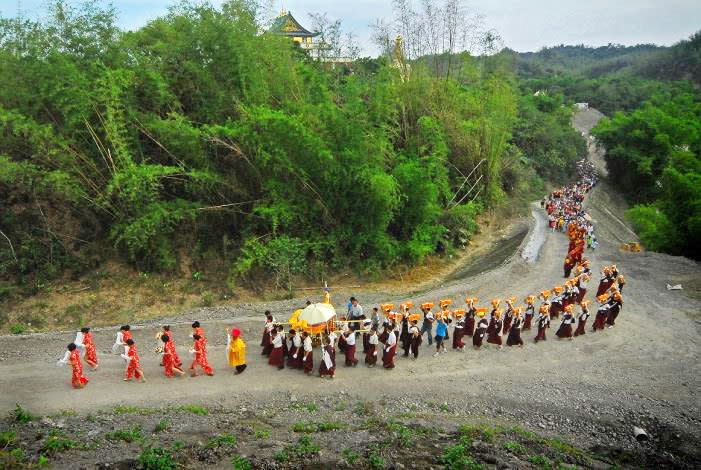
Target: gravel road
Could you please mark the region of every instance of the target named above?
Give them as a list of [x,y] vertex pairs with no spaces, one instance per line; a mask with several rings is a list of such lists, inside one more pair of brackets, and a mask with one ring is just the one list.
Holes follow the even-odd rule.
[[[524,348],[492,347],[433,357],[425,341],[418,361],[398,358],[396,370],[339,367],[334,381],[311,378],[292,370],[278,371],[268,366],[260,355],[259,344],[264,310],[271,309],[278,318],[286,318],[304,299],[204,309],[162,320],[173,325],[176,344],[185,359],[191,320],[198,319],[207,331],[210,361],[216,372],[215,376],[166,380],[160,370],[157,356],[151,352],[157,324],[132,325],[148,382],[144,384],[122,382],[122,359],[109,353],[117,328],[94,331],[101,365],[97,372],[88,372],[89,387],[74,392],[70,387],[70,370],[53,365],[74,335],[66,332],[2,337],[0,351],[0,410],[10,410],[17,403],[35,412],[48,414],[68,409],[83,413],[113,408],[115,404],[154,407],[200,404],[234,409],[274,407],[291,399],[321,401],[339,398],[387,403],[400,408],[409,403],[422,407],[429,403],[444,403],[462,415],[501,419],[536,431],[564,436],[584,446],[614,445],[626,449],[641,449],[630,433],[634,424],[646,429],[652,438],[647,447],[685,456],[686,462],[698,458],[701,432],[699,347],[701,302],[692,290],[668,291],[666,285],[701,280],[701,266],[690,259],[655,253],[628,253],[618,250],[621,242],[635,239],[623,220],[621,199],[606,182],[598,185],[585,201],[593,217],[601,246],[594,252],[588,251],[594,271],[614,262],[625,276],[624,307],[615,328],[596,333],[587,328],[587,334],[572,341],[557,341],[552,328],[545,343],[533,344],[534,332],[524,332]],[[416,303],[450,297],[459,303],[468,295],[477,295],[482,305],[493,297],[526,296],[562,282],[562,262],[568,245],[565,235],[548,231],[534,220],[518,251],[498,267],[471,277],[447,282],[411,298]],[[248,370],[236,377],[224,365],[225,327],[239,326],[248,344]],[[398,292],[334,292],[334,300],[340,310],[350,294],[356,295],[367,309],[381,301],[399,302],[406,299]],[[601,117],[593,110],[580,114],[573,124],[584,133]],[[529,263],[519,255],[533,237],[544,240],[537,256],[529,251]],[[601,164],[601,154],[591,145],[591,158]],[[589,289],[597,287],[593,278]]]

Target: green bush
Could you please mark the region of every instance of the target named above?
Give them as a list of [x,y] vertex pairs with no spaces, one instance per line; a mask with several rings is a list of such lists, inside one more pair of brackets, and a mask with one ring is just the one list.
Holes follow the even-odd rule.
[[124,429],[111,432],[105,434],[105,438],[109,440],[120,440],[131,443],[142,439],[141,428],[137,426],[131,429]]
[[234,457],[231,462],[234,470],[252,470],[252,466],[249,460],[243,457],[239,456],[238,457]]
[[21,324],[14,324],[10,326],[10,331],[11,333],[16,335],[23,334],[25,331],[25,326]]
[[165,449],[148,447],[148,448],[143,449],[138,459],[139,466],[143,470],[174,470],[177,468],[177,464],[171,452]]
[[27,423],[37,418],[31,414],[31,413],[24,409],[17,403],[14,410],[10,412],[10,416],[13,421],[20,423]]

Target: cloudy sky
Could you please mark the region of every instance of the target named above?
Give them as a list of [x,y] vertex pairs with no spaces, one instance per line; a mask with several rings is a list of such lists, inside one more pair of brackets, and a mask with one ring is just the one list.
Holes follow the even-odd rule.
[[[650,43],[670,45],[701,29],[701,0],[473,0],[467,2],[471,9],[484,16],[486,28],[494,29],[502,36],[505,45],[518,51],[535,51],[542,47],[560,44],[585,44],[595,46],[617,43],[627,45]],[[370,41],[370,25],[378,18],[390,19],[392,15],[391,0],[271,0],[274,14],[284,6],[304,25],[309,25],[308,13],[328,13],[329,18],[342,20],[344,30],[354,32],[367,56],[377,53]],[[120,25],[127,29],[134,29],[143,25],[149,20],[165,12],[176,0],[112,0],[120,14]],[[14,18],[19,6],[26,16],[33,18],[39,16],[47,0],[0,0],[0,16]],[[223,0],[212,0],[213,4],[220,4]],[[419,0],[413,0],[418,6]]]

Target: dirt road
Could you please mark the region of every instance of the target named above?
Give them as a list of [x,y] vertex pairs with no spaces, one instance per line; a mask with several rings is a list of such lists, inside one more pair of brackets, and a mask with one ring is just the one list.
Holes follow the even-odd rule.
[[[95,331],[101,365],[99,371],[87,373],[91,382],[85,390],[75,391],[69,388],[70,370],[53,365],[75,334],[58,333],[3,337],[0,346],[0,409],[9,410],[19,403],[35,412],[50,413],[68,409],[84,412],[110,408],[119,403],[140,406],[202,404],[235,407],[297,397],[345,396],[363,400],[400,399],[415,402],[428,400],[458,404],[468,415],[495,416],[541,430],[555,432],[592,445],[605,439],[636,447],[629,430],[634,423],[645,428],[660,441],[684,435],[675,445],[696,456],[701,430],[701,375],[699,347],[701,301],[685,291],[667,291],[665,285],[698,281],[701,277],[700,264],[684,258],[654,253],[631,254],[618,251],[619,244],[635,236],[623,220],[624,203],[604,182],[585,201],[595,221],[601,247],[587,254],[594,270],[615,262],[628,281],[623,292],[625,304],[615,328],[596,333],[588,332],[574,341],[557,341],[551,328],[547,342],[533,345],[534,332],[524,332],[525,348],[489,348],[434,356],[425,341],[418,361],[398,358],[396,370],[339,367],[334,381],[324,381],[287,369],[279,372],[268,366],[260,355],[259,344],[264,310],[270,308],[278,318],[286,318],[304,299],[232,307],[203,309],[186,316],[163,319],[175,327],[175,340],[182,358],[187,358],[189,322],[199,319],[207,332],[210,360],[216,371],[216,376],[166,380],[159,367],[157,357],[153,352],[156,324],[132,325],[148,381],[144,384],[122,382],[123,360],[109,353],[117,328]],[[530,231],[538,230],[544,241],[538,255],[527,262],[517,253],[500,266],[467,278],[452,280],[411,298],[415,303],[449,297],[461,303],[467,294],[479,296],[481,305],[493,297],[525,296],[562,283],[562,263],[568,243],[564,235],[551,232],[533,220]],[[233,376],[224,363],[225,329],[233,324],[242,329],[248,344],[248,369],[242,376]],[[399,292],[373,293],[354,292],[366,309],[381,301],[399,302],[406,299]],[[592,111],[574,122],[585,133],[599,116]],[[335,292],[333,299],[340,311],[351,292]],[[524,249],[531,236],[524,237],[520,250]],[[602,157],[591,147],[592,159]],[[590,288],[596,289],[597,280],[593,279]]]

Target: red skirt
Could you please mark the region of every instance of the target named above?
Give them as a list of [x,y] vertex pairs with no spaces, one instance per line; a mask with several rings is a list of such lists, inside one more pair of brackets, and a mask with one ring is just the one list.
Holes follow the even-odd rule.
[[369,344],[367,350],[365,354],[365,364],[371,365],[375,365],[377,363],[377,359],[376,350],[377,346],[373,344]]
[[552,304],[551,305],[550,314],[550,318],[553,319],[558,319],[559,315],[559,314],[563,309],[563,305],[560,303],[554,303]]
[[[294,347],[291,347],[288,355],[287,366],[291,368],[302,369],[302,364],[301,357],[303,353],[301,346],[300,348]],[[293,355],[297,354],[296,359]]]
[[481,347],[482,345],[486,329],[477,329],[474,334],[473,337],[473,346],[477,347]]
[[88,383],[88,379],[82,374],[82,367],[78,368],[74,367],[72,374],[72,386],[75,388],[80,388]]
[[475,320],[474,317],[472,318],[468,318],[465,323],[464,330],[464,335],[467,336],[472,337],[474,333]]
[[577,300],[578,303],[581,303],[584,298],[586,294],[587,290],[586,288],[580,288]]
[[172,378],[174,375],[173,371],[176,366],[172,355],[168,354],[169,355],[164,355],[163,358],[164,372],[166,377]]
[[571,338],[572,336],[572,328],[571,324],[567,324],[563,323],[564,324],[561,324],[556,333],[556,335],[560,338]]
[[585,333],[586,320],[580,320],[576,329],[574,333],[574,336],[584,335]]
[[525,330],[530,330],[531,328],[531,326],[533,315],[526,315],[524,319],[524,324],[522,329]]
[[613,282],[613,280],[601,280],[597,292],[596,297],[598,297],[604,294],[609,289]]
[[537,336],[535,338],[535,342],[537,342],[541,340],[546,340],[546,333],[547,327],[542,327],[542,329],[539,325]]
[[268,360],[268,364],[280,368],[284,368],[284,352],[282,347],[276,347],[278,348],[273,348]]
[[88,344],[87,346],[86,344],[85,356],[85,360],[89,362],[93,363],[96,365],[98,364],[98,360],[96,350],[96,348],[94,344]]
[[338,340],[338,350],[342,352],[344,352],[346,348],[346,341],[343,335],[341,335]]
[[462,328],[456,328],[454,332],[452,347],[454,349],[458,349],[464,347],[464,344],[462,340],[464,333],[464,329]]
[[511,330],[507,339],[507,344],[508,346],[519,345],[523,345],[523,342],[521,338],[521,332],[519,329],[515,328]]
[[358,361],[355,357],[356,345],[354,345],[350,346],[346,344],[346,347],[344,352],[345,354],[345,365],[348,366],[354,366]]
[[597,312],[593,326],[593,331],[599,330],[603,330],[607,317],[607,311],[603,311],[605,312]]
[[261,343],[260,342],[260,346],[264,347],[270,344],[270,336],[267,330],[267,329],[264,328],[264,330]]
[[487,340],[488,343],[499,345],[502,345],[502,340],[501,336],[495,333],[490,333]]
[[395,367],[394,363],[394,359],[396,351],[396,343],[388,351],[383,349],[383,367],[387,369],[391,369]]
[[363,353],[366,353],[370,346],[369,341],[370,335],[367,333],[363,333]]
[[312,373],[313,369],[314,362],[313,357],[313,351],[312,351],[308,353],[306,360],[303,361],[303,366],[304,372],[308,374]]
[[326,364],[323,359],[322,360],[319,367],[319,374],[321,377],[328,376],[334,377],[336,367],[332,360],[333,367],[329,368],[326,365]]
[[512,318],[506,318],[504,321],[503,328],[503,332],[505,335],[508,334],[511,328]]
[[421,345],[422,341],[422,336],[418,336],[416,337],[412,337],[411,343],[410,346],[410,352],[415,356],[413,357],[418,358],[419,352],[419,346]]

